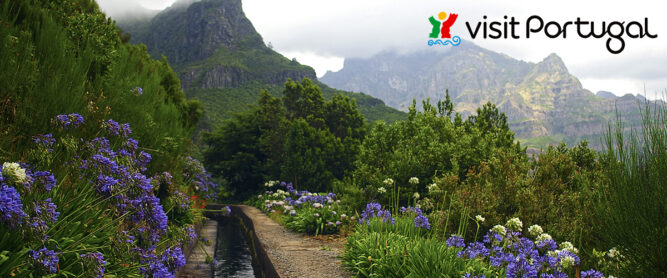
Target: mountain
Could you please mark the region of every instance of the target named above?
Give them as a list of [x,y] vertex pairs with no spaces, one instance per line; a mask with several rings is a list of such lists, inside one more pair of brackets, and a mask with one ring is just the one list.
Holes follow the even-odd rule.
[[438,49],[401,55],[393,52],[383,52],[367,59],[346,59],[343,69],[337,72],[328,72],[320,81],[335,88],[365,93],[381,99],[394,108],[405,110],[411,105],[413,99],[419,101],[426,98],[433,100],[444,99],[447,89],[455,105],[455,110],[465,116],[470,115],[486,102],[493,102],[507,115],[510,127],[525,145],[537,147],[564,142],[571,144],[586,138],[593,146],[600,146],[600,136],[606,128],[609,120],[614,119],[616,107],[628,124],[638,123],[641,118],[637,97],[609,98],[598,96],[583,88],[578,79],[570,74],[561,58],[554,53],[537,63],[524,62],[480,47],[467,41],[460,45],[446,50]]
[[605,91],[598,91],[595,95],[604,98],[608,98],[613,99],[617,97],[616,95],[611,92]]
[[360,109],[368,121],[383,120],[391,122],[405,117],[405,113],[398,111],[387,106],[380,100],[363,94],[346,92],[330,88],[316,80],[316,75],[312,68],[286,58],[265,45],[263,40],[243,12],[241,0],[207,0],[195,2],[191,0],[177,2],[148,21],[118,22],[124,31],[130,34],[132,43],[144,43],[153,57],[166,56],[181,80],[181,85],[189,97],[201,100],[205,111],[201,128],[210,129],[219,125],[223,120],[255,103],[259,96],[260,90],[265,89],[275,95],[280,95],[285,82],[289,79],[300,81],[304,78],[310,78],[320,85],[326,98],[331,98],[335,92],[355,98]]

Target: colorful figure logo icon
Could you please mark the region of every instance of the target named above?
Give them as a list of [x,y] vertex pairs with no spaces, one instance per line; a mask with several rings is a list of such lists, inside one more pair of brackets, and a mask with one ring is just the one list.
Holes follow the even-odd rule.
[[[428,19],[432,26],[432,30],[428,37],[433,38],[442,38],[435,40],[431,39],[427,42],[429,46],[436,45],[445,45],[450,44],[455,46],[460,44],[460,37],[456,36],[452,37],[450,30],[451,26],[455,23],[458,17],[458,14],[450,13],[449,15],[443,11],[438,14],[438,19],[436,19],[432,16]],[[447,40],[440,40],[445,39]]]

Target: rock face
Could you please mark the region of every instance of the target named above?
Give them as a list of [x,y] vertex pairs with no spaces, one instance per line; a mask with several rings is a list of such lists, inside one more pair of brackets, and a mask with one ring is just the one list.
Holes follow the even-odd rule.
[[583,88],[578,79],[570,74],[563,61],[554,53],[537,63],[530,63],[514,59],[508,56],[484,49],[467,41],[444,52],[440,49],[404,55],[384,52],[367,59],[349,59],[345,61],[343,69],[337,72],[329,72],[320,80],[333,88],[362,92],[381,99],[394,108],[405,110],[411,105],[414,98],[418,101],[427,98],[434,100],[444,99],[447,89],[455,105],[455,110],[465,116],[475,113],[476,109],[487,102],[495,103],[508,117],[510,127],[522,141],[538,147],[563,141],[573,143],[586,138],[595,146],[600,146],[599,137],[605,129],[609,120],[613,119],[616,106],[630,124],[638,121],[638,97],[610,98],[608,94],[598,96]]
[[287,79],[300,80],[305,77],[316,79],[314,69],[291,61],[267,47],[243,12],[241,0],[207,0],[195,2],[190,0],[181,0],[158,14],[149,21],[127,24],[119,23],[132,37],[132,42],[145,44],[153,57],[158,58],[164,54],[179,74],[184,89],[196,87],[207,89],[216,88],[235,88],[252,81],[270,84],[283,84]]
[[132,43],[145,43],[150,54],[157,59],[164,55],[180,78],[182,86],[188,97],[201,100],[204,111],[203,118],[199,125],[199,129],[214,129],[233,114],[247,109],[248,105],[254,105],[259,98],[261,90],[266,90],[270,93],[279,96],[285,83],[289,79],[300,81],[304,78],[310,78],[321,87],[325,97],[330,98],[336,92],[356,99],[359,109],[369,121],[384,120],[389,122],[406,117],[405,113],[386,106],[381,100],[366,95],[335,90],[317,81],[315,72],[311,67],[299,64],[296,60],[290,60],[265,45],[262,38],[244,14],[240,0],[180,0],[151,19],[124,21],[117,22],[125,32],[130,34]]

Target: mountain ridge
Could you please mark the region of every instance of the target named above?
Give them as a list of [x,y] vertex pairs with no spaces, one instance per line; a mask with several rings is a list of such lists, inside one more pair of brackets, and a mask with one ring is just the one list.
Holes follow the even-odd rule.
[[179,2],[164,10],[151,19],[138,22],[119,23],[125,32],[131,34],[131,42],[145,44],[149,52],[155,59],[165,54],[181,81],[181,86],[189,97],[202,100],[205,113],[203,121],[200,125],[200,129],[211,129],[220,125],[223,120],[253,104],[259,99],[260,90],[266,90],[275,95],[280,95],[285,82],[289,79],[300,81],[304,78],[311,79],[320,86],[326,98],[330,98],[336,93],[348,96],[356,100],[360,110],[368,121],[384,120],[389,122],[406,117],[404,113],[385,106],[384,102],[364,94],[346,92],[330,88],[317,80],[314,70],[310,67],[286,58],[266,45],[261,36],[244,14],[240,0],[203,0]]
[[414,99],[418,100],[429,98],[433,100],[444,99],[444,93],[448,91],[457,111],[465,117],[475,113],[476,109],[487,102],[495,103],[508,117],[510,127],[521,140],[536,148],[564,141],[571,144],[587,138],[594,146],[600,147],[600,137],[609,120],[613,120],[617,107],[629,124],[637,123],[641,117],[637,104],[638,98],[608,98],[597,96],[584,88],[579,80],[569,72],[563,60],[553,52],[538,63],[521,61],[480,47],[469,41],[464,41],[461,45],[442,51],[422,51],[406,54],[397,54],[393,52],[383,52],[369,58],[345,60],[343,69],[336,72],[328,72],[319,80],[335,88],[365,93],[383,100],[390,106],[405,111]]

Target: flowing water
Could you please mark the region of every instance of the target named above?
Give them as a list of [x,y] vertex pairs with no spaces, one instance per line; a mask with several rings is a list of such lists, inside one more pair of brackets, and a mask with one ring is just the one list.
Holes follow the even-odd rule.
[[214,277],[218,278],[225,277],[256,277],[253,270],[252,261],[252,253],[243,233],[243,229],[240,223],[232,218],[226,218],[227,221],[221,221],[219,222],[215,256],[218,264],[214,271]]

